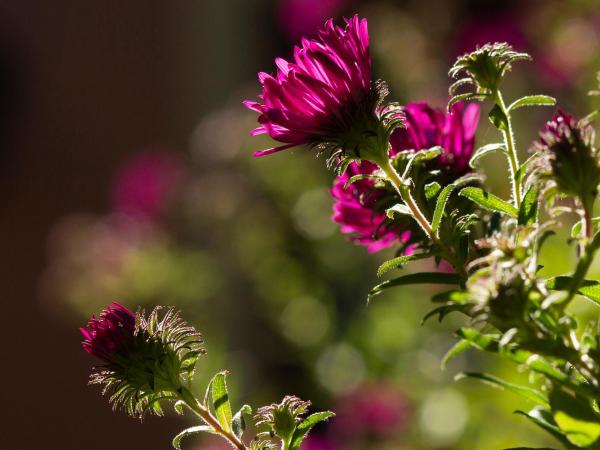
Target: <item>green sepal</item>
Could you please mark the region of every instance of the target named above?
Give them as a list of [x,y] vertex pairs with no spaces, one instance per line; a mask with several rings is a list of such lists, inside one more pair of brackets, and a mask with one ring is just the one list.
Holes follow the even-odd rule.
[[304,419],[302,421],[296,428],[292,436],[289,447],[288,446],[289,450],[298,450],[303,441],[306,437],[311,429],[319,422],[326,421],[336,415],[330,411],[324,411],[312,414]]

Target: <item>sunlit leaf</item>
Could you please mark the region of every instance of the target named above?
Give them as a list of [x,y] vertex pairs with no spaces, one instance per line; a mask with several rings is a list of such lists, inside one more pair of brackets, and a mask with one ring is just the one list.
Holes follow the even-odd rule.
[[221,427],[227,431],[231,431],[232,413],[226,381],[227,372],[223,371],[214,376],[211,383],[212,387],[211,390],[212,404],[217,418]]
[[552,106],[556,104],[556,99],[550,96],[544,95],[531,95],[529,96],[525,96],[516,100],[508,107],[508,111],[512,111],[519,108],[526,106]]
[[507,214],[514,218],[518,218],[518,210],[512,205],[492,194],[487,192],[480,188],[474,187],[465,187],[460,191],[459,195],[468,198],[482,207],[489,210],[506,213]]
[[407,263],[413,261],[427,258],[433,255],[426,253],[418,253],[420,254],[403,255],[392,259],[387,261],[380,265],[377,271],[377,276],[380,277],[389,271],[403,266]]
[[504,143],[492,143],[483,146],[477,149],[472,156],[469,162],[470,167],[474,169],[476,168],[476,163],[482,156],[498,151],[506,152],[506,147]]
[[245,420],[244,415],[252,415],[252,408],[248,405],[243,405],[237,413],[233,417],[231,425],[232,430],[237,437],[241,438],[246,428],[246,424]]
[[529,225],[534,223],[537,221],[538,213],[538,206],[539,202],[538,200],[539,188],[537,184],[532,184],[523,198],[518,214],[518,223],[521,225]]
[[181,441],[185,438],[202,432],[206,432],[216,434],[212,428],[208,426],[194,426],[188,428],[184,430],[178,434],[173,438],[172,443],[173,447],[178,450],[181,450]]
[[419,273],[407,274],[381,283],[373,288],[368,295],[368,299],[369,301],[375,296],[379,294],[383,291],[389,288],[406,285],[415,284],[451,284],[458,285],[462,279],[458,275],[453,273],[433,272],[421,272]]
[[466,378],[473,378],[491,386],[503,390],[507,390],[541,406],[546,407],[550,407],[548,400],[542,392],[529,387],[513,384],[489,374],[483,373],[466,372],[456,375],[455,380],[458,380]]
[[291,450],[295,450],[299,449],[302,442],[312,428],[319,422],[326,421],[330,418],[335,416],[334,412],[328,411],[321,412],[315,413],[305,418],[296,428],[292,437],[290,445],[288,448]]

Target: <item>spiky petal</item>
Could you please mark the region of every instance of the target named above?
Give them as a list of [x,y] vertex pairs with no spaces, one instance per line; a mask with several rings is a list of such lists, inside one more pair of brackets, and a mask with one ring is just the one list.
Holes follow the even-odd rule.
[[386,91],[381,84],[372,83],[367,21],[356,16],[346,20],[345,29],[335,25],[331,19],[327,21],[315,40],[302,39],[300,47],[294,47],[293,63],[280,58],[276,59],[277,71],[274,76],[263,72],[259,73],[259,79],[263,87],[258,102],[250,101],[243,102],[248,108],[259,113],[258,121],[261,125],[252,131],[251,135],[266,134],[283,145],[255,152],[255,156],[267,155],[299,145],[306,145],[328,150],[341,148],[349,152],[359,153],[359,147],[364,146],[363,139],[372,135],[385,134],[381,126],[381,117],[375,112]]

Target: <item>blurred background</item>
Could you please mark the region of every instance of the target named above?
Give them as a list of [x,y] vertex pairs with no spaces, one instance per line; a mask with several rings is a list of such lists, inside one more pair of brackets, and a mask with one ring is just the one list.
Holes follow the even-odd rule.
[[[292,45],[302,36],[311,36],[327,17],[339,18],[356,12],[368,18],[375,74],[389,82],[393,98],[402,102],[425,99],[442,108],[447,100],[447,71],[455,57],[489,40],[506,41],[534,56],[534,63],[518,65],[505,88],[507,98],[533,93],[556,95],[565,109],[582,116],[595,106],[585,93],[595,87],[595,73],[600,67],[600,0],[467,1],[431,0],[213,0],[154,2],[104,0],[95,2],[56,0],[52,2],[0,2],[0,177],[3,212],[0,222],[3,299],[3,449],[169,449],[172,436],[188,424],[181,417],[147,418],[144,424],[112,412],[97,388],[85,386],[92,361],[81,349],[78,328],[115,298],[130,308],[172,303],[204,334],[209,352],[198,365],[200,386],[218,369],[230,368],[234,406],[267,404],[291,392],[339,414],[336,420],[316,430],[304,450],[502,449],[507,447],[550,445],[546,437],[511,412],[530,407],[514,396],[469,381],[453,382],[453,375],[462,370],[483,370],[515,380],[514,368],[473,352],[462,355],[441,372],[438,361],[454,342],[450,332],[462,323],[459,317],[420,325],[431,291],[406,288],[381,295],[367,308],[364,297],[375,281],[375,268],[392,253],[372,255],[348,242],[331,221],[331,200],[327,192],[333,176],[315,156],[298,149],[262,159],[251,158],[252,151],[266,147],[266,139],[247,137],[257,118],[240,103],[259,94],[257,71],[274,71],[274,56],[290,57]],[[551,111],[532,108],[518,113],[517,137],[523,156]],[[567,271],[574,253],[554,238],[546,253],[551,273]],[[502,159],[489,158],[486,172],[493,187],[502,182]],[[483,116],[477,139],[480,145],[498,139]],[[186,444],[196,450],[222,449],[221,443],[200,439]],[[590,316],[597,314],[582,303],[574,306]]]

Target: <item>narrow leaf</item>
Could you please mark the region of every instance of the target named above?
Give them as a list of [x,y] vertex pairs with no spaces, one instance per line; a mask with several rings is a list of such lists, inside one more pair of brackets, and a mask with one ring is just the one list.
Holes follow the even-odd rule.
[[490,112],[488,116],[492,124],[498,129],[502,131],[508,131],[508,120],[506,116],[499,106],[495,105]]
[[386,210],[386,214],[388,218],[393,219],[396,214],[412,216],[412,214],[410,210],[406,205],[402,204],[396,204]]
[[427,258],[432,255],[428,253],[421,253],[419,254],[403,255],[392,259],[387,261],[380,265],[377,271],[377,276],[380,277],[387,272],[394,269],[403,267],[407,263],[413,261]]
[[521,204],[518,215],[518,223],[521,225],[529,225],[534,223],[537,221],[538,213],[538,206],[539,202],[538,200],[539,188],[537,184],[532,184],[525,195]]
[[436,202],[436,206],[434,212],[431,226],[433,233],[437,233],[439,227],[444,213],[446,203],[452,192],[455,187],[452,183],[443,189],[439,195]]
[[[571,230],[571,237],[574,238],[580,237],[581,232],[582,228],[582,222],[578,220],[573,226]],[[591,221],[593,227],[597,226],[600,221],[600,217],[593,217]]]
[[[578,290],[578,294],[582,295],[596,304],[600,306],[600,281],[586,279],[581,284]],[[547,280],[546,288],[553,290],[568,290],[572,281],[572,277],[566,276],[560,276]]]
[[594,111],[583,118],[579,121],[579,126],[583,126],[587,125],[596,120],[600,117],[600,109],[595,111]]
[[514,218],[518,218],[518,211],[515,207],[496,196],[483,190],[483,189],[475,187],[465,187],[460,191],[459,195],[466,197],[473,201],[482,207],[489,210],[501,212],[509,215]]
[[505,152],[506,150],[505,144],[501,143],[492,143],[483,146],[476,150],[472,156],[469,162],[470,167],[474,169],[476,168],[476,162],[483,156],[487,154],[492,153],[496,151],[500,151]]
[[381,283],[373,288],[368,295],[368,300],[382,292],[382,291],[392,287],[414,284],[449,284],[458,285],[462,279],[455,273],[422,272],[420,273],[416,273],[404,275]]
[[202,432],[206,432],[216,434],[212,428],[208,426],[195,426],[188,428],[184,430],[178,434],[173,438],[172,443],[173,447],[177,450],[181,450],[181,443],[182,439]]
[[442,359],[441,364],[441,370],[445,370],[449,361],[451,360],[459,354],[467,350],[472,346],[470,342],[465,339],[461,339],[451,347]]
[[244,415],[252,415],[252,408],[248,405],[243,405],[237,413],[233,416],[232,423],[232,430],[237,437],[241,438],[245,430],[246,426]]
[[515,411],[516,414],[526,417],[529,420],[552,435],[564,445],[568,450],[576,449],[566,438],[564,434],[554,421],[550,412],[542,408],[536,407],[527,413],[519,410]]
[[302,442],[312,428],[319,422],[326,421],[336,415],[330,411],[325,411],[316,413],[315,413],[305,418],[297,427],[293,435],[290,443],[289,450],[295,450],[299,449]]
[[528,387],[510,383],[506,381],[489,374],[483,373],[465,372],[467,373],[461,373],[455,376],[456,381],[467,378],[472,378],[480,380],[480,381],[493,387],[512,392],[524,398],[541,406],[549,408],[550,406],[547,397],[539,391]]
[[525,96],[515,101],[508,107],[508,111],[512,111],[519,108],[526,106],[552,106],[556,104],[556,99],[552,97],[545,95],[531,95],[529,96]]
[[227,371],[224,371],[217,374],[213,379],[211,384],[212,384],[211,394],[213,407],[217,418],[221,426],[227,431],[231,431],[232,413],[226,382]]
[[448,305],[443,305],[436,308],[426,314],[422,320],[421,325],[422,325],[430,318],[438,314],[438,322],[442,322],[445,317],[449,314],[453,312],[460,312],[464,311],[464,305],[456,304],[450,304]]

